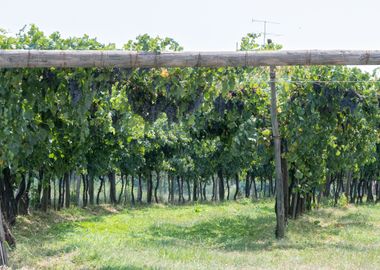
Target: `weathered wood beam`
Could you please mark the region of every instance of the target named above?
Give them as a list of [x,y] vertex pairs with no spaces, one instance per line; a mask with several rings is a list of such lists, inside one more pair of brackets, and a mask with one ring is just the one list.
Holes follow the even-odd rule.
[[2,267],[7,265],[8,263],[8,256],[6,246],[6,240],[4,228],[3,217],[1,206],[0,207],[0,267],[2,270]]
[[303,65],[380,65],[380,50],[293,50],[273,51],[205,52],[174,52],[152,53],[134,52],[117,50],[111,51],[67,50],[0,50],[0,68],[68,67],[97,67],[101,68],[112,67],[139,68],[168,67],[215,67],[278,66]]

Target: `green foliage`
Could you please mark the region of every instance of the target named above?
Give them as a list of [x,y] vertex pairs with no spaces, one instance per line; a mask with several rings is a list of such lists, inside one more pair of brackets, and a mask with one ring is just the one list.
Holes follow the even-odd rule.
[[[207,182],[218,172],[228,178],[250,174],[261,179],[271,180],[273,176],[273,154],[269,108],[270,102],[267,68],[193,68],[129,69],[117,68],[100,70],[95,68],[61,69],[51,68],[47,69],[2,69],[0,75],[0,170],[9,167],[17,180],[26,172],[44,171],[46,179],[61,178],[63,174],[74,170],[95,177],[104,175],[111,171],[131,175],[165,171],[189,180]],[[378,172],[379,108],[378,92],[379,84],[376,78],[356,68],[311,66],[278,68],[279,116],[284,157],[288,162],[290,181],[293,191],[301,192],[303,196],[324,185],[328,177],[342,173],[353,172],[355,177],[375,178]],[[88,36],[64,38],[57,32],[47,36],[34,25],[22,29],[15,37],[0,31],[0,49],[72,49],[107,50],[116,49],[114,44],[103,44]],[[152,37],[146,34],[127,42],[123,49],[148,52],[179,51],[183,48],[172,38]],[[240,50],[268,50],[281,49],[279,45],[272,43],[266,46],[257,45],[257,35],[249,34],[242,38]]]
[[290,169],[298,181],[303,192],[310,192],[312,188],[323,184],[327,176],[349,171],[359,173],[360,167],[375,163],[378,140],[378,104],[377,93],[379,84],[375,81],[371,81],[371,77],[358,69],[354,69],[343,67],[320,67],[298,68],[288,68],[283,71],[290,82],[283,83],[283,89],[280,93],[280,100],[281,108],[280,119],[281,134],[286,138],[288,147],[286,157],[291,165]]

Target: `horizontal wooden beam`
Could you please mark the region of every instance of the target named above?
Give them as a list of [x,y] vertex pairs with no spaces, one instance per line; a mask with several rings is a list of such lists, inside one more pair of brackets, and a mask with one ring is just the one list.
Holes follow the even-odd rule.
[[88,50],[0,50],[0,68],[27,68],[50,67],[95,67],[102,68],[113,67],[136,68],[173,67],[235,67],[278,66],[307,65],[380,65],[380,50],[305,50],[257,51],[219,52],[173,52],[151,53],[124,51],[118,50],[110,51]]

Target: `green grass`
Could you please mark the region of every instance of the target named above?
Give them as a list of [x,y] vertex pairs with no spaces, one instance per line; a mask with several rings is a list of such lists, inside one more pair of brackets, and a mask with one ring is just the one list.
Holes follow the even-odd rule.
[[18,244],[16,249],[10,253],[12,268],[37,269],[380,269],[380,205],[351,206],[346,208],[324,208],[305,215],[296,221],[290,221],[285,240],[275,241],[274,234],[275,219],[272,201],[253,203],[247,201],[218,205],[156,206],[133,209],[117,209],[106,206],[86,210],[73,208],[61,212],[37,213],[27,217],[20,217],[14,231]]

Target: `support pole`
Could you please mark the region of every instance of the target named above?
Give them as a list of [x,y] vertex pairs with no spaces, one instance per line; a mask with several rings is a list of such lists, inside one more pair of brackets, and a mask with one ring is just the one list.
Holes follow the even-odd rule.
[[0,269],[2,266],[6,266],[8,263],[8,259],[6,247],[6,242],[5,237],[4,226],[3,213],[2,215],[1,204],[0,207]]
[[284,192],[282,175],[281,160],[281,143],[279,131],[278,126],[277,111],[277,107],[276,88],[275,83],[276,75],[274,66],[270,66],[270,77],[271,99],[271,116],[272,128],[274,143],[275,168],[276,180],[276,215],[277,221],[276,232],[276,236],[279,240],[285,236],[285,224],[284,201]]

